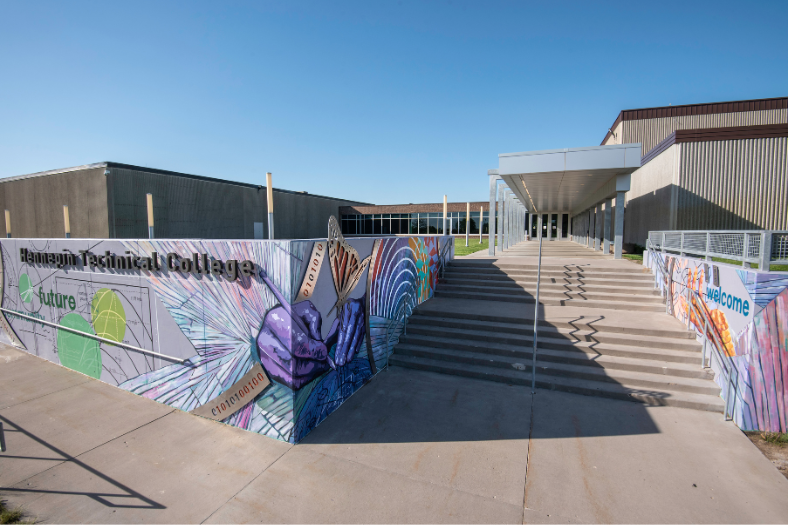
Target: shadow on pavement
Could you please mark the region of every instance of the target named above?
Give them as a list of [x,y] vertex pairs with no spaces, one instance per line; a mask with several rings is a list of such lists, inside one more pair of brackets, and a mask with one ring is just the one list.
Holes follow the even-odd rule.
[[[7,425],[6,432],[19,432],[59,455],[63,461],[74,464],[118,488],[119,492],[107,493],[50,490],[31,488],[9,487],[3,487],[2,491],[7,493],[24,494],[53,494],[86,496],[108,507],[117,508],[129,508],[154,510],[165,509],[166,507],[119,482],[52,445],[46,441],[29,432],[4,416],[0,415],[0,419]],[[60,463],[59,459],[21,456],[13,456],[3,453],[0,458],[11,458],[33,460],[45,460]],[[113,503],[109,498],[119,499],[125,503]]]
[[[307,436],[301,443],[308,444],[447,442],[509,440],[527,440],[531,435],[531,410],[532,396],[530,388],[397,367],[393,367],[382,372]],[[643,405],[624,401],[569,394],[561,397],[569,402],[551,404],[554,414],[542,414],[542,418],[552,419],[555,423],[539,429],[539,438],[576,438],[580,432],[583,436],[607,436],[660,433]],[[582,409],[582,421],[591,422],[580,431],[573,422],[577,420],[576,410]],[[545,396],[549,391],[537,389],[536,397]]]

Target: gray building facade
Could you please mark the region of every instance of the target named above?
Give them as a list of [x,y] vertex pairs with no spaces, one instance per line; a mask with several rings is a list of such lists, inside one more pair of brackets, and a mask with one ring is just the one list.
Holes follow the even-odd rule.
[[[778,98],[651,108],[622,111],[602,141],[602,145],[641,143],[641,167],[632,174],[631,189],[626,195],[624,237],[624,244],[644,246],[649,232],[659,230],[729,230],[788,229],[788,97]],[[583,222],[578,229],[587,229],[590,225]]]
[[[267,238],[268,228],[266,186],[245,183],[110,162],[92,164],[0,179],[0,206],[9,212],[12,236],[20,238],[50,238],[65,237],[63,206],[68,205],[72,238],[148,238],[146,194],[153,194],[156,238],[248,239]],[[339,217],[339,206],[364,205],[359,202],[273,188],[275,237],[281,239],[318,238],[326,236],[328,219],[332,215]]]

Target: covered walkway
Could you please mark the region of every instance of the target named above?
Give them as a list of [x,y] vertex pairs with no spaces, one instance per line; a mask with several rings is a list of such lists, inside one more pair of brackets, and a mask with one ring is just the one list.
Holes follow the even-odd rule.
[[619,145],[499,154],[499,168],[488,171],[490,194],[490,209],[494,209],[497,202],[498,215],[495,230],[490,229],[490,238],[496,235],[498,248],[490,241],[488,254],[492,256],[507,253],[523,241],[540,237],[550,241],[571,241],[606,255],[613,251],[614,258],[621,259],[623,241],[625,194],[630,188],[631,173],[640,167],[640,144]]

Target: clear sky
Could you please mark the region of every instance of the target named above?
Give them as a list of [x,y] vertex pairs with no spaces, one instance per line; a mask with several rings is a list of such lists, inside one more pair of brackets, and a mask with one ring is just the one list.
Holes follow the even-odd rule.
[[782,96],[788,95],[788,2],[538,2],[383,1],[335,2],[150,1],[0,0],[0,178],[106,160],[262,184],[266,170],[274,172],[274,186],[381,204],[438,202],[446,192],[450,201],[487,200],[486,170],[497,167],[497,153],[598,145],[621,109]]

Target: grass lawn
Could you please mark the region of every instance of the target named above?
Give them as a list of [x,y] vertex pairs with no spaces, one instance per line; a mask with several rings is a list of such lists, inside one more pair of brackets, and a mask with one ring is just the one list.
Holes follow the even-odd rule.
[[641,263],[642,264],[643,259],[643,255],[641,254],[622,254],[622,257],[626,259],[637,263]]
[[[713,262],[717,262],[722,263],[729,264],[737,266],[741,266],[744,264],[740,261],[716,257],[712,257]],[[779,265],[771,264],[770,267],[770,271],[788,271],[788,265]],[[756,263],[750,263],[751,269],[758,269],[759,265]]]
[[487,250],[489,245],[486,236],[480,244],[477,238],[470,237],[468,246],[466,248],[464,239],[455,238],[455,256],[462,256],[471,254],[483,250]]

